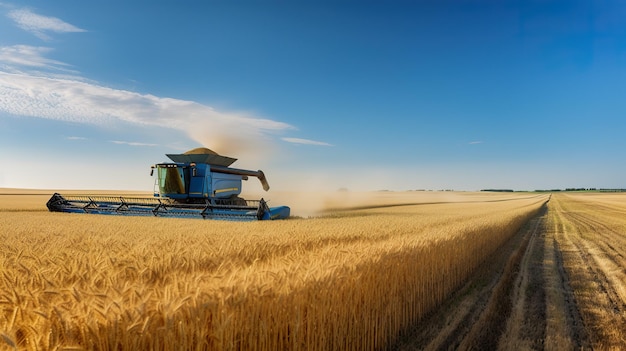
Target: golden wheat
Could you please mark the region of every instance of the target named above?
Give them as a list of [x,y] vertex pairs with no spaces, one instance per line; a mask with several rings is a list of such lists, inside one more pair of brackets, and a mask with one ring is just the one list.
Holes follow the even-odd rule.
[[73,347],[83,349],[176,349],[325,350],[330,349],[371,350],[381,348],[439,304],[471,274],[474,269],[522,226],[547,201],[547,196],[521,195],[494,198],[481,194],[475,197],[462,196],[464,203],[452,203],[365,209],[337,213],[331,217],[270,222],[237,223],[195,220],[98,216],[40,212],[0,211],[0,331],[0,345],[29,350]]

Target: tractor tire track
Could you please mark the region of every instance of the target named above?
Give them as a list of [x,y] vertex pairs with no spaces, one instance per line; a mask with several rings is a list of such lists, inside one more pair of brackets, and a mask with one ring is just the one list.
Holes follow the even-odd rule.
[[626,349],[626,221],[623,216],[626,211],[598,202],[588,201],[582,196],[559,194],[551,197],[546,210],[533,219],[483,265],[469,281],[437,310],[419,323],[408,337],[391,348],[402,350],[467,350],[471,349],[508,350],[549,350]]
[[421,321],[411,335],[389,349],[398,350],[427,350],[506,349],[513,345],[518,349],[521,342],[528,349],[541,349],[545,338],[546,328],[545,317],[546,295],[543,285],[544,227],[546,212],[545,206],[537,217],[530,221],[491,258],[481,266],[471,280],[456,293],[439,309],[430,316]]
[[[408,338],[390,348],[400,350],[469,350],[473,349],[506,350],[574,350],[610,347],[621,344],[617,342],[599,342],[600,338],[589,327],[592,323],[587,309],[579,304],[587,298],[580,293],[584,283],[594,276],[597,281],[602,281],[601,272],[581,270],[584,265],[595,265],[586,248],[570,238],[575,227],[564,217],[559,203],[550,203],[497,253],[480,268],[471,280],[441,307],[420,323]],[[610,284],[597,284],[607,290]]]
[[594,245],[601,246],[610,258],[618,265],[624,265],[625,261],[623,252],[621,252],[622,248],[626,248],[626,237],[621,233],[612,229],[611,227],[596,219],[585,216],[579,213],[571,213],[567,215],[576,222],[577,222],[579,229],[588,233],[594,233],[592,234],[599,237],[603,240],[593,240]]
[[420,322],[408,337],[406,337],[398,343],[388,349],[393,350],[441,350],[446,349],[450,350],[459,349],[459,345],[464,341],[467,335],[480,318],[489,302],[493,291],[505,273],[505,267],[513,253],[526,238],[521,232],[506,244],[488,260],[477,269],[477,273],[439,309]]
[[[510,258],[503,274],[480,318],[460,345],[459,349],[468,350],[478,350],[541,349],[545,338],[545,293],[542,281],[544,272],[540,269],[543,256],[543,249],[541,236],[545,214],[545,208],[539,217],[531,220],[524,233],[524,240]],[[538,263],[540,267],[532,267]]]
[[[576,226],[578,235],[568,238],[576,247],[580,253],[582,258],[589,269],[593,271],[596,282],[601,283],[601,290],[607,294],[612,306],[614,310],[626,312],[626,295],[620,292],[622,286],[622,282],[626,281],[626,276],[622,271],[624,268],[624,261],[620,259],[621,253],[616,250],[615,247],[609,244],[607,240],[616,240],[616,235],[611,236],[602,234],[606,231],[613,233],[609,228],[600,223],[582,215],[570,213],[566,217],[572,221]],[[595,234],[596,240],[588,240],[583,237],[583,232]],[[623,315],[624,322],[626,322],[626,315]]]
[[536,221],[525,253],[520,263],[520,268],[514,283],[513,289],[510,297],[513,303],[511,314],[507,320],[506,329],[499,341],[498,348],[506,350],[514,348],[532,350],[543,348],[545,338],[546,320],[546,295],[544,281],[544,272],[543,268],[545,232],[538,229],[543,229],[545,219],[542,217]]
[[546,292],[546,337],[544,349],[549,350],[577,350],[590,348],[587,333],[571,285],[569,276],[565,268],[563,253],[556,236],[564,232],[564,226],[560,216],[552,207],[549,211],[548,226],[545,231],[544,264],[544,281]]
[[589,213],[593,213],[592,208],[585,212],[565,211],[559,201],[555,201],[554,207],[556,214],[563,223],[563,229],[555,236],[563,254],[563,261],[573,289],[590,347],[602,349],[626,349],[626,341],[622,335],[623,331],[626,326],[626,303],[624,290],[624,266],[604,243],[619,236],[606,234],[596,235],[607,229],[604,225],[591,219]]

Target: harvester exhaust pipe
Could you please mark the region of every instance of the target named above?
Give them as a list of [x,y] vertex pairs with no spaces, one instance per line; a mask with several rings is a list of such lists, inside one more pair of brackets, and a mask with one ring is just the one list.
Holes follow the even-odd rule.
[[269,191],[270,187],[266,178],[264,174],[261,170],[255,171],[239,169],[232,168],[228,168],[217,166],[211,166],[211,171],[219,173],[239,175],[246,176],[250,176],[257,177],[261,183],[265,191]]

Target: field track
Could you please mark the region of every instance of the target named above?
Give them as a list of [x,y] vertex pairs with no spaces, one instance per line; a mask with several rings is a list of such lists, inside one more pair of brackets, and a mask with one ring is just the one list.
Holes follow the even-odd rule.
[[479,268],[473,277],[438,309],[407,332],[391,349],[409,350],[472,349],[531,350],[626,349],[626,206],[595,200],[590,196],[558,194],[552,196],[550,201],[540,214],[529,222],[520,232]]

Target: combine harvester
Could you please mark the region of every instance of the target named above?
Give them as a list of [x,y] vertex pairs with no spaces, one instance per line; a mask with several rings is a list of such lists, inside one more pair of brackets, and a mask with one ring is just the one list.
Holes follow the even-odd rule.
[[173,163],[160,163],[153,166],[151,175],[157,174],[154,197],[137,198],[110,196],[95,196],[87,195],[65,196],[55,193],[47,203],[48,210],[55,212],[61,212],[139,216],[215,219],[239,221],[278,219],[289,218],[291,208],[284,206],[270,208],[264,200],[245,200],[239,197],[242,185],[242,180],[246,180],[251,176],[259,179],[265,191],[269,190],[269,185],[263,172],[238,169],[229,167],[236,159],[220,155],[206,148],[197,148],[182,154],[167,154]]

